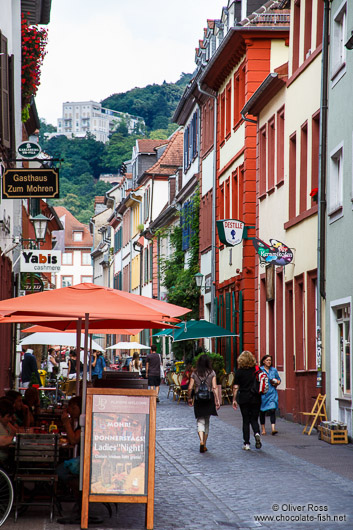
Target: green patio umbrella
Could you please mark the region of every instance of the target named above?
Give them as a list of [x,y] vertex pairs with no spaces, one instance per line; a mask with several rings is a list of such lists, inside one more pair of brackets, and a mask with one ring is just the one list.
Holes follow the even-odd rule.
[[222,327],[202,319],[200,320],[192,320],[186,321],[177,325],[178,329],[171,329],[163,330],[153,335],[156,336],[170,336],[174,342],[186,340],[195,340],[205,338],[212,338],[233,337],[237,335]]

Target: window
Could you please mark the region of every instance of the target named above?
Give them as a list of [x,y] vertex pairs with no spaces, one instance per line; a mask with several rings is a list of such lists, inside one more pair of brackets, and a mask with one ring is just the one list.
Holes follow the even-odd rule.
[[150,195],[150,187],[148,187],[145,191],[144,197],[143,200],[143,218],[145,222],[146,222],[149,216]]
[[220,98],[220,132],[219,139],[220,137],[220,142],[223,142],[225,138],[225,93],[224,91]]
[[199,122],[198,114],[197,110],[193,115],[189,125],[185,128],[184,133],[184,171],[185,173],[198,153],[198,120]]
[[331,33],[332,42],[330,46],[332,55],[331,59],[332,69],[332,76],[333,78],[344,65],[345,63],[345,53],[346,31],[346,13],[347,7],[345,2],[333,16],[333,25]]
[[299,213],[304,212],[307,208],[307,198],[308,194],[307,185],[307,175],[308,143],[307,126],[306,122],[301,128],[301,145],[300,168],[300,180],[299,209]]
[[277,113],[277,184],[283,183],[284,179],[284,139],[285,123],[285,119],[284,106]]
[[338,347],[340,368],[339,373],[339,384],[342,395],[351,395],[351,386],[350,367],[351,363],[350,359],[351,355],[350,350],[350,305],[346,305],[337,309],[336,315],[336,319],[338,331]]
[[[312,142],[311,165],[311,173],[312,177],[311,184],[311,190],[318,188],[319,161],[319,151],[320,129],[320,114],[318,111],[312,118]],[[312,206],[316,203],[312,197],[311,204]]]
[[228,137],[231,133],[231,100],[232,86],[231,81],[227,84],[226,91],[226,137]]
[[293,15],[293,46],[292,69],[292,75],[299,66],[299,59],[300,37],[300,2],[294,2]]
[[296,135],[295,133],[290,137],[289,154],[289,219],[293,219],[296,215]]
[[228,178],[225,184],[225,219],[229,219],[230,217],[230,203],[231,199],[230,192],[230,178]]
[[263,196],[266,192],[266,179],[267,157],[267,142],[266,125],[260,130],[259,139],[259,153],[260,157],[259,164],[259,197]]
[[82,253],[81,254],[81,264],[84,265],[91,265],[91,256],[89,252],[84,252]]
[[268,178],[267,187],[268,191],[274,189],[275,177],[275,121],[274,117],[268,122],[268,173],[267,180]]
[[305,334],[305,305],[304,282],[303,275],[299,275],[298,277],[295,277],[295,334],[296,344],[296,370],[304,370],[306,366],[306,357]]
[[330,165],[329,188],[329,204],[328,213],[329,215],[333,213],[342,208],[343,194],[343,144],[339,145],[330,156]]
[[304,36],[304,60],[310,56],[311,52],[311,43],[312,21],[312,0],[305,0],[305,13]]
[[92,283],[92,276],[81,276],[81,283]]
[[64,287],[68,287],[73,285],[73,276],[62,276],[61,279],[61,286]]
[[6,37],[2,34],[0,34],[1,39],[0,42],[0,53],[1,51],[0,60],[0,104],[1,102],[0,111],[0,141],[3,146],[10,149],[11,134],[10,121],[10,88],[9,83],[10,79],[9,72],[9,61],[7,43]]
[[316,327],[312,324],[317,322],[317,270],[307,272],[307,331],[308,353],[308,370],[316,370]]
[[75,242],[79,242],[83,240],[83,232],[81,231],[74,231],[73,234],[73,239]]
[[242,65],[238,70],[233,79],[234,79],[233,84],[234,84],[233,91],[234,96],[233,99],[234,104],[233,125],[235,127],[241,119],[241,111],[245,103],[245,66]]
[[71,252],[64,252],[62,255],[62,265],[72,265],[73,263],[73,253]]

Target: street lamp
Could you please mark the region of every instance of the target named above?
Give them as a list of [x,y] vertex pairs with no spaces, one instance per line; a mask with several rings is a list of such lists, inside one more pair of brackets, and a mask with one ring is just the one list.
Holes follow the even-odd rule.
[[45,241],[46,231],[47,231],[47,227],[49,220],[46,216],[45,216],[41,214],[38,215],[29,219],[32,223],[34,227],[35,234],[35,238],[37,242],[41,242]]
[[201,289],[203,281],[204,275],[201,273],[199,272],[194,275],[197,287],[199,287]]

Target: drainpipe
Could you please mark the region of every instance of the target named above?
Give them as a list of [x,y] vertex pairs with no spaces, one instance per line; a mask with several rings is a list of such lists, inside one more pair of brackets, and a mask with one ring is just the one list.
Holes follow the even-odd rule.
[[215,261],[216,255],[216,202],[217,170],[216,159],[217,137],[217,96],[213,94],[202,89],[200,85],[200,81],[198,81],[198,88],[201,93],[209,97],[212,97],[214,101],[214,137],[213,142],[214,146],[213,148],[214,152],[213,167],[213,182],[212,205],[212,236],[211,259],[211,322],[214,323],[214,310],[215,292],[216,270],[216,265]]
[[326,179],[327,167],[326,163],[327,151],[327,123],[328,101],[328,48],[329,26],[329,0],[324,0],[323,34],[322,51],[321,86],[320,119],[319,171],[318,188],[318,237],[317,260],[318,265],[317,300],[316,361],[317,367],[317,388],[322,389],[322,299],[326,299],[325,284],[325,243],[326,199]]

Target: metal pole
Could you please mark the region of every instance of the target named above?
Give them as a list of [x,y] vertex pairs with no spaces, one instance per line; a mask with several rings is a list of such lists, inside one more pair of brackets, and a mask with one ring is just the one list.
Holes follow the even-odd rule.
[[76,346],[76,393],[77,397],[79,395],[80,377],[80,358],[81,338],[81,334],[82,318],[79,318],[77,322]]
[[82,406],[80,419],[79,421],[81,429],[80,436],[80,470],[79,485],[81,492],[83,485],[83,474],[84,452],[85,424],[86,402],[87,376],[87,365],[88,343],[89,315],[88,312],[85,315],[85,325],[84,348],[84,362],[82,386]]
[[328,44],[329,22],[329,0],[325,0],[324,5],[323,33],[322,52],[321,87],[320,118],[320,139],[319,152],[318,207],[318,236],[317,259],[317,307],[316,340],[316,357],[317,379],[316,387],[321,389],[322,385],[322,310],[321,305],[326,296],[325,289],[325,236],[326,192],[326,167],[327,145],[327,123],[328,101]]

